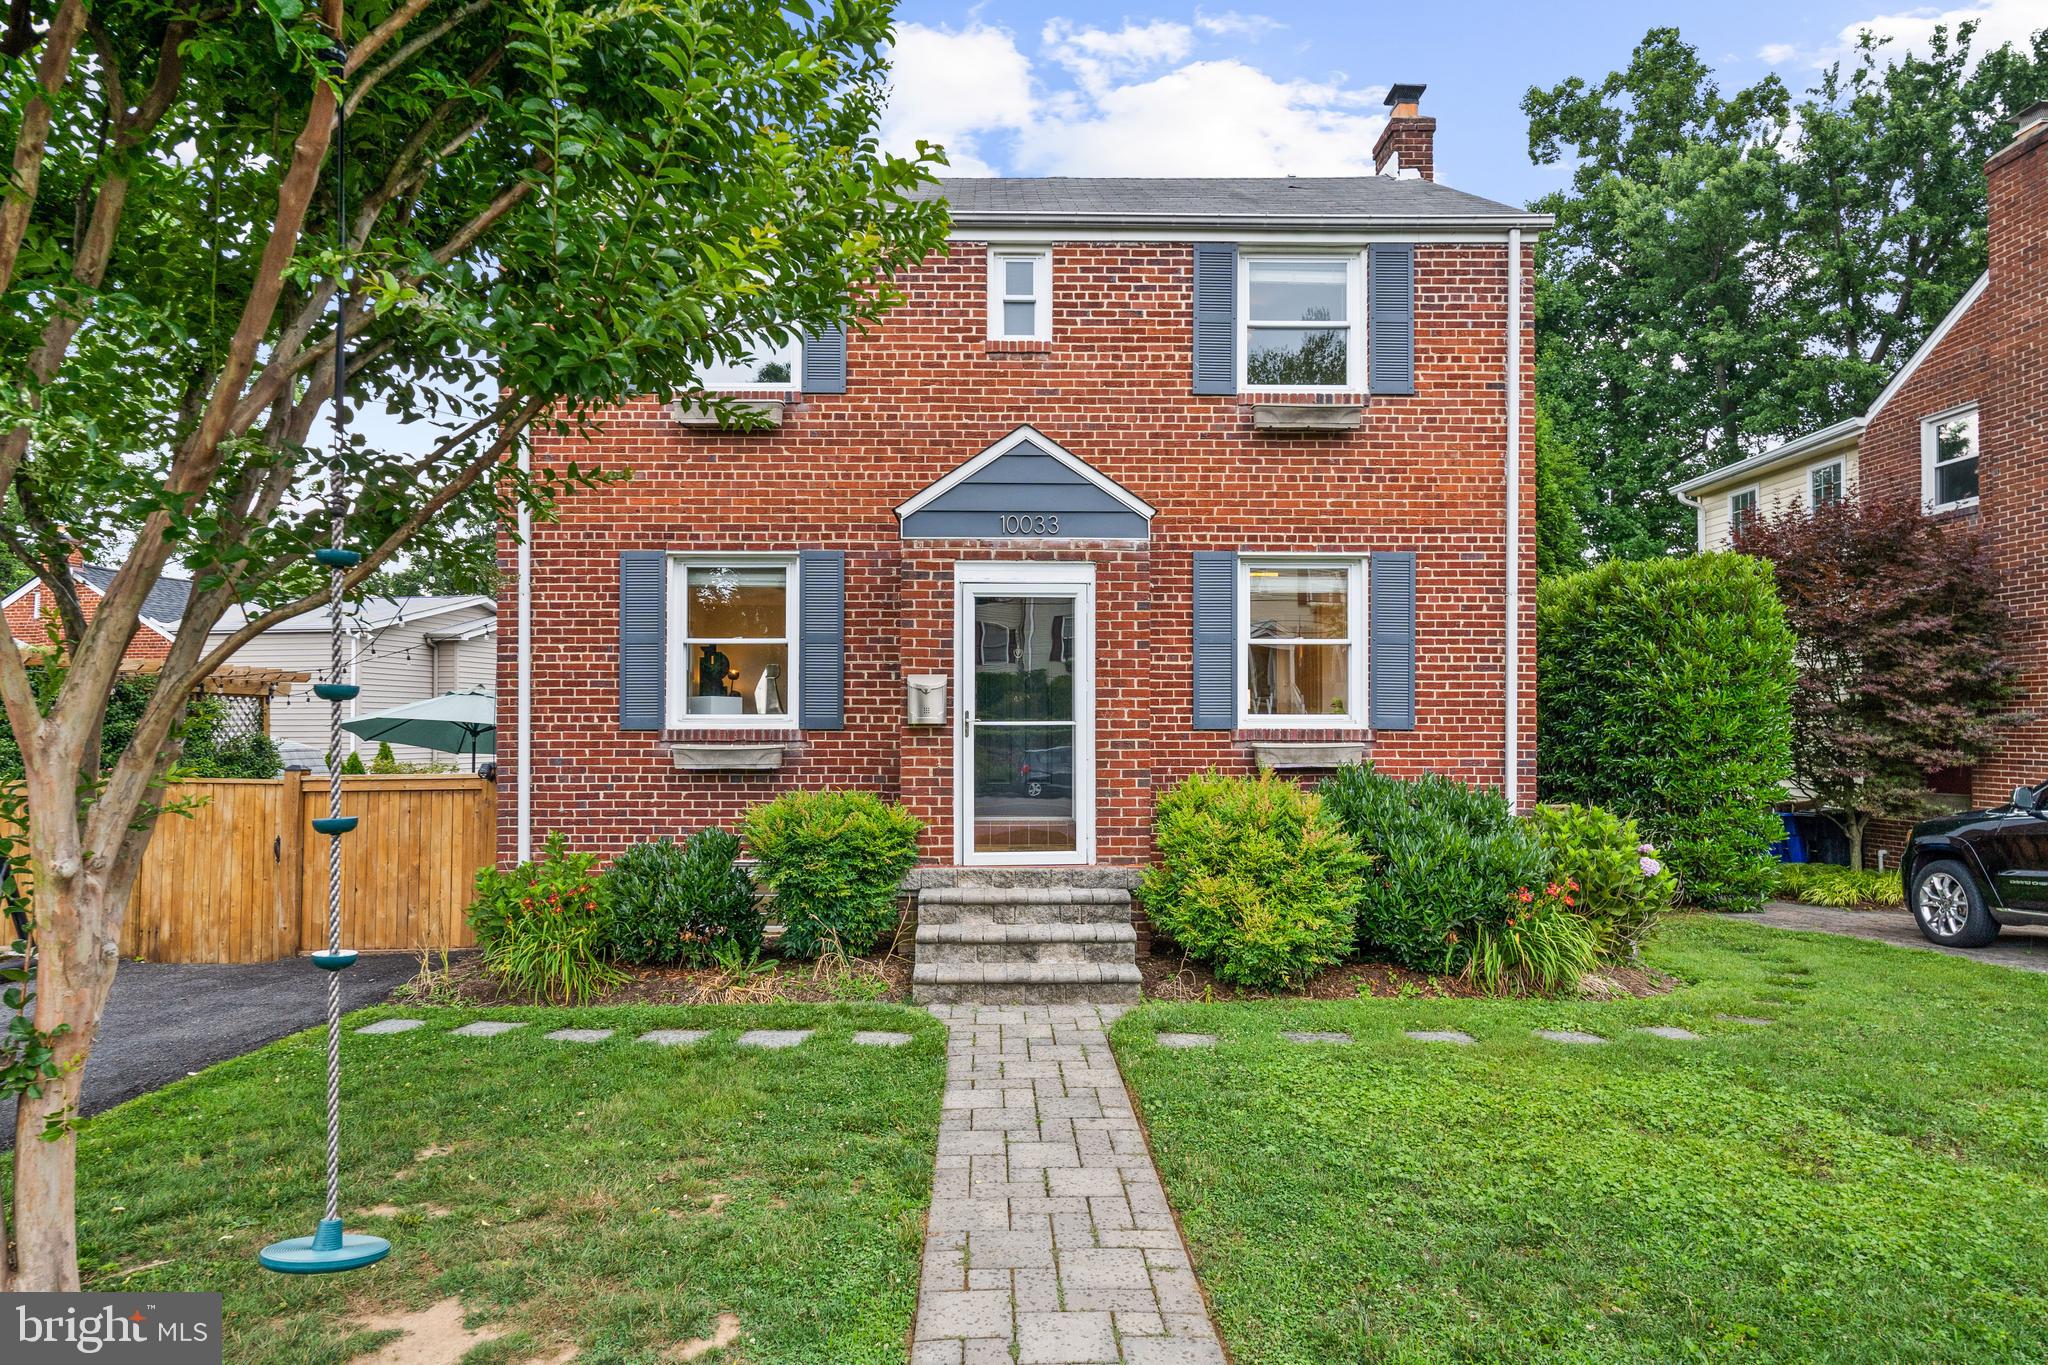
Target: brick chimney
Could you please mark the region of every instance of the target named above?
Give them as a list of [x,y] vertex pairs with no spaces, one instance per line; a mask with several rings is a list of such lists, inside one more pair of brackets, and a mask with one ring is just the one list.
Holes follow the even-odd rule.
[[1993,288],[2048,300],[2048,282],[2034,283],[2048,268],[2048,183],[2048,100],[2027,108],[2012,120],[2017,132],[2013,140],[1986,162],[1989,254]]
[[1374,148],[1374,161],[1377,174],[1401,177],[1419,176],[1423,180],[1434,180],[1433,141],[1436,119],[1419,115],[1419,101],[1427,87],[1422,84],[1395,84],[1389,90],[1385,102],[1391,111],[1388,121]]

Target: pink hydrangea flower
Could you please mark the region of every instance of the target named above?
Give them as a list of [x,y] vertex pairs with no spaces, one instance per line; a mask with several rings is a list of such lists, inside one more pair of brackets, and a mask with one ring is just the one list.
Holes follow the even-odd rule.
[[1644,875],[1649,876],[1655,876],[1661,872],[1663,866],[1656,859],[1646,856],[1639,859],[1639,865]]
[[1656,848],[1651,844],[1646,842],[1638,845],[1637,851],[1641,855],[1648,856],[1656,854]]

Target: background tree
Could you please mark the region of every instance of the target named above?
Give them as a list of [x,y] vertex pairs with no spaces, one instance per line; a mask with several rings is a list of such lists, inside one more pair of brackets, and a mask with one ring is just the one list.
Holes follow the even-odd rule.
[[1595,498],[1590,477],[1577,452],[1557,435],[1555,425],[1547,413],[1538,409],[1535,446],[1536,507],[1535,550],[1539,578],[1574,572],[1586,567],[1587,539],[1583,528]]
[[1927,518],[1914,501],[1855,498],[1746,522],[1735,534],[1735,549],[1770,560],[1794,636],[1798,674],[1791,701],[1793,783],[1839,824],[1849,841],[1851,867],[1862,868],[1864,833],[1872,817],[1915,818],[1934,812],[1927,794],[1930,774],[1981,762],[1993,753],[1999,729],[2015,720],[2016,669],[2003,648],[2009,624],[1983,537],[1973,523]]
[[[36,571],[63,618],[62,664],[39,689],[16,642],[0,630],[0,700],[20,751],[39,958],[33,1030],[11,1033],[0,1076],[18,1096],[10,1260],[0,1267],[0,1290],[77,1289],[72,1117],[116,961],[119,933],[193,686],[257,634],[325,603],[328,587],[306,558],[328,535],[314,425],[335,394],[334,316],[347,310],[350,397],[378,403],[419,434],[402,452],[355,439],[334,453],[350,544],[366,555],[343,587],[355,591],[404,547],[427,559],[465,524],[446,514],[483,487],[499,512],[520,504],[545,517],[559,494],[612,471],[525,468],[531,431],[594,432],[608,408],[639,394],[699,398],[704,367],[830,322],[872,320],[900,298],[890,278],[943,243],[944,208],[912,199],[930,160],[883,156],[871,135],[884,92],[888,0],[793,6],[561,0],[228,0],[201,10],[136,0],[24,0],[9,7],[0,46],[0,133],[12,146],[11,188],[0,204],[0,542]],[[119,757],[103,763],[99,741],[118,666],[148,591],[174,556],[195,581],[168,657]],[[120,566],[89,625],[81,616],[67,556]],[[338,212],[332,156],[338,106],[348,111],[347,212]],[[236,604],[248,622],[215,638],[208,631]]]
[[1972,61],[1973,24],[1937,30],[1925,53],[1898,53],[1865,35],[1850,63],[1834,65],[1796,102],[1775,75],[1728,94],[1675,28],[1651,29],[1624,68],[1593,85],[1578,77],[1526,94],[1531,159],[1541,164],[1573,162],[1572,184],[1535,205],[1559,220],[1538,246],[1538,394],[1561,439],[1580,453],[1599,492],[1585,519],[1591,543],[1604,556],[1639,557],[1691,546],[1694,514],[1667,492],[1679,480],[1864,410],[1898,366],[1985,268],[1983,161],[2011,135],[2001,118],[2048,95],[2048,30]]

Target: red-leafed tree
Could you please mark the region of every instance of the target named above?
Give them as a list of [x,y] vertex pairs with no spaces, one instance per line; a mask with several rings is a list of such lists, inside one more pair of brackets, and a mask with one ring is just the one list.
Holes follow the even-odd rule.
[[2003,649],[2008,624],[1983,536],[1974,522],[1927,517],[1912,501],[1851,497],[1812,510],[1796,506],[1737,528],[1734,548],[1770,560],[1797,644],[1798,677],[1792,700],[1793,780],[1845,830],[1853,867],[1861,868],[1864,831],[1873,817],[1910,818],[1930,813],[1928,774],[1981,762],[1993,752],[2000,729],[2018,719],[2016,670]]

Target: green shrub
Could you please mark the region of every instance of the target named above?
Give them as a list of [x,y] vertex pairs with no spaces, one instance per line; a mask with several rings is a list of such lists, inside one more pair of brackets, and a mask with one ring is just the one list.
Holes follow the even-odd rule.
[[1374,864],[1363,880],[1358,923],[1359,945],[1413,970],[1435,972],[1461,971],[1469,961],[1478,925],[1501,923],[1517,890],[1546,883],[1548,861],[1531,828],[1513,816],[1502,796],[1435,775],[1408,782],[1388,777],[1365,765],[1340,769],[1319,788],[1330,811]]
[[1610,960],[1631,958],[1657,917],[1671,907],[1676,882],[1633,821],[1592,805],[1539,806],[1531,820],[1551,863],[1550,878],[1566,884],[1576,902],[1575,913],[1593,927],[1600,957]]
[[900,881],[916,865],[919,821],[900,806],[887,804],[871,793],[852,791],[802,791],[788,793],[748,812],[742,832],[762,882],[770,888],[784,932],[780,947],[786,956],[812,959],[831,947],[848,956],[868,953],[896,921]]
[[1474,943],[1465,974],[1488,995],[1554,994],[1575,988],[1581,977],[1599,964],[1598,928],[1578,911],[1561,885],[1548,884],[1546,889],[1518,888],[1513,906],[1498,920],[1481,919],[1475,926]]
[[1901,875],[1896,871],[1856,870],[1832,864],[1780,864],[1774,894],[1780,898],[1808,904],[1835,907],[1855,907],[1869,905],[1902,906],[1905,902]]
[[467,913],[485,971],[509,991],[545,1003],[576,1004],[595,998],[627,978],[605,959],[605,922],[595,854],[567,853],[562,833],[550,834],[537,858],[507,870],[486,867],[476,875],[476,896]]
[[1793,643],[1768,563],[1744,555],[1712,554],[1608,564],[1539,585],[1540,780],[1544,799],[1598,805],[1635,819],[1675,874],[1682,899],[1715,910],[1753,908],[1774,884],[1768,847],[1783,834],[1773,808],[1790,773],[1790,698],[1794,680]]
[[1256,779],[1211,774],[1191,776],[1160,799],[1153,824],[1160,862],[1147,871],[1138,894],[1156,926],[1200,961],[1211,963],[1219,981],[1258,988],[1293,987],[1347,957],[1354,941],[1360,877],[1368,863],[1316,794],[1267,773]]
[[282,757],[268,734],[246,733],[218,740],[210,736],[185,742],[176,770],[178,776],[200,778],[250,778],[265,779],[275,777],[282,771]]
[[369,765],[369,771],[374,774],[383,775],[399,774],[403,770],[390,743],[386,741],[380,741],[374,756]]
[[345,775],[368,775],[368,770],[361,757],[359,752],[351,752],[342,763],[341,772]]
[[756,906],[750,877],[735,861],[741,845],[737,837],[723,830],[707,829],[694,834],[681,846],[667,838],[630,847],[614,860],[603,876],[607,944],[616,959],[637,964],[711,966],[718,948],[727,944],[743,955],[759,951],[763,935],[763,918]]

